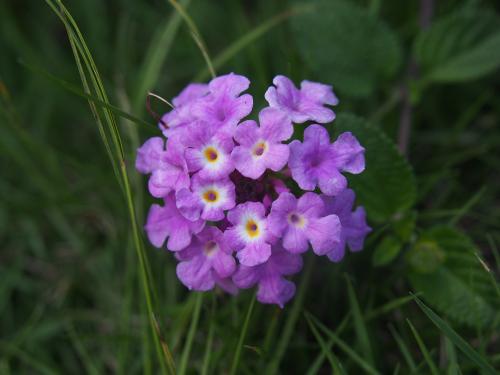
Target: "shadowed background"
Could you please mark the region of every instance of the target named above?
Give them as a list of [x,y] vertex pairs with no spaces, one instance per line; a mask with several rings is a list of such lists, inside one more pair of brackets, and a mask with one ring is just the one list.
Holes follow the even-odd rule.
[[[63,2],[76,22],[94,60],[111,104],[134,117],[127,119],[114,109],[106,112],[103,99],[88,80],[90,97],[108,140],[117,130],[123,144],[123,155],[109,159],[85,95],[64,24],[46,2],[8,1],[0,2],[0,317],[0,373],[156,373],[169,370],[169,352],[179,373],[404,373],[477,373],[479,367],[487,373],[500,366],[498,325],[500,293],[498,285],[500,233],[499,120],[500,23],[496,1],[284,1],[170,1],[94,0]],[[235,72],[251,78],[255,109],[264,106],[263,94],[276,74],[287,74],[297,83],[306,78],[332,84],[340,102],[331,134],[352,130],[367,149],[367,171],[351,181],[374,229],[362,253],[348,253],[341,265],[306,255],[304,271],[295,277],[298,294],[284,309],[252,303],[254,291],[243,291],[235,298],[219,292],[189,293],[176,278],[173,255],[134,240],[128,203],[133,202],[139,234],[151,200],[146,193],[145,180],[134,171],[135,149],[148,137],[161,134],[146,109],[146,93],[150,90],[170,100],[189,82],[210,80],[209,70],[195,39],[203,43],[217,73]],[[131,193],[124,195],[122,170],[127,173]],[[152,106],[159,114],[169,109],[156,100]],[[148,314],[144,287],[149,294],[154,315]],[[106,114],[116,116],[116,130],[107,121]],[[408,292],[414,292],[426,304],[419,306]],[[173,4],[186,10],[188,19],[174,9]],[[58,1],[48,1],[60,12]]]

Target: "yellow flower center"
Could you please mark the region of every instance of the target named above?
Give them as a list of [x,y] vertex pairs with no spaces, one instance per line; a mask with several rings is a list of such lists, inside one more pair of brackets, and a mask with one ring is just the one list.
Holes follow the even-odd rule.
[[204,151],[204,155],[207,161],[212,162],[212,163],[217,161],[218,157],[218,153],[216,149],[212,147],[207,147]]
[[208,202],[215,202],[218,200],[219,196],[218,192],[212,189],[209,189],[203,193],[203,199]]
[[247,233],[247,234],[250,238],[254,238],[258,236],[259,234],[259,229],[258,224],[252,219],[250,219],[246,222],[245,229]]
[[262,156],[266,150],[267,146],[266,147],[266,143],[261,141],[256,144],[253,149],[253,154],[256,156]]

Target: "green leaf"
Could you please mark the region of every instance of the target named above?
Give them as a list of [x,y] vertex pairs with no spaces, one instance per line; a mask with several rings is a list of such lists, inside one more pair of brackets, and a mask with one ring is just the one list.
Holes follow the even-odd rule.
[[486,327],[492,324],[499,308],[496,292],[488,274],[483,268],[475,255],[475,247],[468,237],[450,227],[436,227],[422,234],[420,241],[435,242],[444,253],[445,257],[444,262],[432,272],[421,272],[414,270],[409,273],[409,280],[415,290],[423,293],[423,298],[440,311],[459,322],[467,324],[473,327]]
[[382,21],[378,19],[367,10],[344,0],[317,0],[310,2],[310,10],[299,15],[292,19],[292,29],[296,37],[300,54],[313,71],[325,81],[330,83],[343,94],[355,97],[362,97],[370,95],[375,89],[380,81],[392,78],[397,72],[401,62],[401,52],[399,44],[395,35]]
[[399,239],[404,242],[409,241],[414,231],[416,222],[417,215],[416,211],[412,211],[401,217],[396,220],[393,224],[393,230]]
[[478,78],[494,71],[500,66],[500,25],[499,18],[492,12],[475,10],[471,11],[462,10],[439,20],[427,30],[423,31],[417,36],[414,46],[414,54],[416,59],[423,71],[424,80],[439,82],[459,82]]
[[382,266],[387,264],[393,260],[399,253],[402,247],[401,241],[397,238],[391,235],[385,237],[376,248],[373,254],[372,261],[373,266]]
[[459,349],[472,361],[481,368],[488,374],[495,374],[497,373],[486,360],[482,355],[477,352],[446,322],[416,297],[415,300],[418,305],[427,316],[448,338]]
[[367,211],[368,217],[371,221],[383,222],[388,220],[397,214],[401,214],[413,206],[416,198],[416,184],[412,169],[406,160],[398,151],[394,143],[378,128],[370,124],[363,119],[350,114],[340,114],[336,120],[333,127],[337,135],[348,130],[355,135],[365,149],[366,169],[360,175],[349,175],[350,185],[356,193],[359,204],[363,205]]
[[446,257],[445,253],[443,251],[435,241],[421,238],[407,254],[407,260],[412,269],[420,273],[431,273],[436,271],[444,261]]

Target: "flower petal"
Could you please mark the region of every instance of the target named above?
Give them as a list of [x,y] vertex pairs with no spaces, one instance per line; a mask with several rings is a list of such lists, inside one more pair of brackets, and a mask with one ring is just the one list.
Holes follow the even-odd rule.
[[295,284],[283,278],[279,277],[265,277],[260,281],[257,294],[257,300],[262,303],[269,304],[276,304],[282,308],[283,308],[285,303],[286,303],[292,298],[295,293]]
[[308,248],[308,239],[304,231],[304,230],[295,227],[291,225],[289,225],[284,234],[283,239],[283,247],[288,251],[295,254],[306,252]]
[[307,236],[312,246],[314,252],[318,255],[324,255],[331,251],[335,245],[340,241],[341,231],[341,224],[339,218],[335,215],[329,215],[319,219],[310,220],[307,226],[306,231]]
[[178,264],[176,268],[176,274],[183,284],[190,289],[205,291],[212,289],[215,283],[212,277],[210,264],[202,254],[188,261],[184,261]]
[[285,167],[288,161],[290,152],[288,145],[282,144],[270,144],[269,148],[263,157],[265,161],[265,166],[272,170],[276,172],[279,171]]
[[237,252],[237,257],[241,264],[248,266],[255,266],[263,263],[267,261],[271,255],[271,247],[269,244],[262,242],[254,242],[248,244],[241,250]]
[[228,254],[221,251],[219,251],[212,257],[212,265],[219,277],[224,278],[231,276],[234,272],[236,268],[236,263],[234,257]]
[[356,138],[349,132],[343,132],[332,145],[333,154],[335,155],[335,163],[339,169],[356,174],[361,173],[365,168],[364,148],[360,144]]
[[293,132],[293,126],[289,118],[286,114],[279,110],[271,107],[267,107],[259,113],[259,119],[262,136],[267,140],[271,142],[279,142],[287,140],[292,136]]

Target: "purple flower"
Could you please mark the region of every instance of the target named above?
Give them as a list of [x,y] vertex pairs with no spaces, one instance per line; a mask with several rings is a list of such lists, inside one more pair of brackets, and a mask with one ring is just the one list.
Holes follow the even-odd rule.
[[145,228],[149,241],[157,248],[161,248],[168,237],[167,248],[172,251],[179,251],[187,247],[191,242],[192,235],[198,233],[203,229],[205,222],[202,220],[191,221],[185,218],[178,210],[175,203],[174,192],[164,198],[164,206],[153,204],[149,211]]
[[271,254],[271,247],[270,242],[274,239],[269,232],[267,226],[267,221],[265,217],[265,208],[262,203],[256,202],[246,202],[237,206],[232,210],[228,212],[227,218],[233,226],[225,230],[225,235],[228,242],[237,252],[237,256],[241,264],[248,266],[253,266],[265,262]]
[[166,152],[164,149],[164,140],[158,137],[154,137],[145,142],[137,151],[136,168],[143,173],[151,173],[148,185],[150,193],[155,197],[162,198],[168,195],[172,191],[176,191],[190,186],[190,180],[186,162],[183,155],[184,149],[176,139],[172,138],[166,142],[167,146]]
[[337,215],[340,220],[342,229],[340,235],[340,240],[328,254],[329,259],[335,262],[339,262],[344,257],[346,242],[352,251],[360,251],[363,247],[364,240],[367,234],[371,232],[371,228],[366,224],[366,214],[363,207],[359,207],[352,211],[355,198],[355,193],[351,189],[347,189],[335,197],[321,196],[325,206],[325,213]]
[[216,126],[210,125],[206,122],[198,121],[193,129],[183,133],[179,138],[182,143],[186,148],[185,153],[188,169],[191,172],[198,172],[201,178],[210,179],[217,179],[226,177],[235,169],[230,156],[234,146],[232,134],[222,130],[218,130]]
[[177,275],[183,284],[190,289],[204,291],[212,289],[217,282],[226,287],[227,282],[224,280],[232,275],[236,268],[236,263],[224,239],[223,233],[217,228],[213,227],[205,227],[199,234],[195,235],[193,240],[189,246],[177,254],[177,258],[181,261],[177,266],[176,271]]
[[196,220],[201,217],[202,219],[210,221],[217,221],[221,220],[225,217],[224,210],[232,209],[235,205],[235,186],[229,179],[217,180],[206,180],[202,179],[196,174],[192,180],[191,190],[187,189],[179,190],[176,194],[177,207],[182,214],[190,220]]
[[279,75],[274,78],[273,82],[276,87],[270,86],[265,94],[265,97],[271,107],[275,107],[288,114],[294,123],[302,123],[309,120],[321,123],[328,123],[334,120],[336,114],[330,109],[323,106],[330,105],[334,106],[338,104],[338,100],[334,94],[331,86],[323,84],[307,81],[302,81],[300,90],[296,88],[291,80],[284,76]]
[[296,254],[292,254],[284,250],[279,246],[275,245],[272,250],[272,254],[266,262],[256,266],[252,267],[241,265],[233,276],[234,283],[240,288],[249,288],[258,283],[257,300],[262,303],[273,304],[278,304],[281,308],[295,295],[295,284],[282,276],[295,274],[301,270],[302,266],[302,259],[300,255]]
[[266,108],[259,113],[260,128],[255,121],[249,120],[242,123],[237,127],[234,138],[240,145],[235,147],[231,155],[233,161],[238,171],[244,176],[255,179],[259,178],[264,172],[268,168],[274,171],[279,171],[286,165],[289,155],[289,150],[288,146],[280,143],[290,138],[293,133],[293,127],[287,116],[278,110],[271,108]]
[[327,195],[335,195],[339,193],[347,187],[347,180],[340,172],[349,172],[355,174],[361,173],[365,169],[364,149],[353,135],[349,132],[342,133],[332,145],[327,131],[322,125],[313,124],[306,128],[304,135],[304,143],[297,140],[290,143],[290,151],[289,166],[293,179],[297,182],[301,189],[308,190],[314,190],[318,184],[322,192]]
[[204,84],[194,83],[195,84],[190,84],[176,97],[172,101],[174,108],[173,110],[167,113],[162,117],[162,121],[167,124],[166,129],[160,122],[160,128],[165,136],[168,137],[178,132],[179,130],[184,129],[189,125],[193,123],[196,119],[191,110],[192,104],[196,102],[196,100],[206,95],[209,91],[208,85]]
[[214,78],[209,84],[209,94],[205,95],[202,99],[195,102],[192,108],[192,112],[196,117],[216,126],[219,129],[225,129],[231,131],[236,126],[239,121],[245,117],[251,112],[253,105],[253,98],[250,94],[239,95],[244,91],[248,89],[250,82],[246,77],[231,73]]
[[220,288],[226,292],[232,295],[234,295],[238,294],[239,289],[238,288],[234,283],[231,277],[221,278],[217,276],[214,272],[213,277],[214,275],[215,284]]
[[167,148],[165,153],[161,155],[158,166],[158,168],[153,171],[148,184],[150,193],[155,197],[160,198],[164,197],[172,191],[177,191],[190,186],[190,180],[186,161],[184,157],[184,148],[176,138],[169,138],[166,143]]
[[165,153],[166,153],[164,147],[165,142],[163,138],[159,137],[152,137],[145,142],[137,151],[137,154],[135,166],[138,171],[144,174],[149,174],[151,173],[159,168],[160,160]]
[[209,88],[208,84],[198,83],[191,83],[183,89],[179,95],[172,100],[172,104],[173,104],[175,108],[181,107],[193,102],[195,100],[200,98],[204,96],[209,93]]
[[314,252],[318,255],[323,255],[333,250],[338,244],[340,240],[341,227],[339,219],[337,215],[331,214],[323,217],[324,205],[320,197],[316,194],[308,192],[298,199],[292,193],[282,193],[272,205],[271,212],[268,217],[268,227],[272,234],[277,237],[283,237],[283,247],[287,250],[293,253],[301,253],[306,251],[310,243]]

